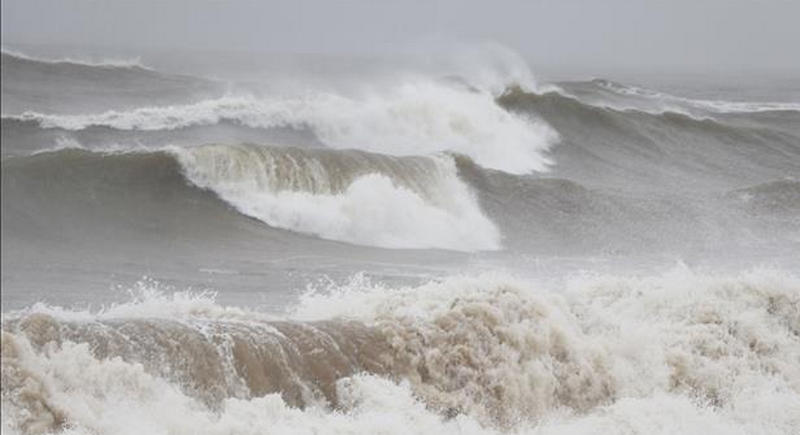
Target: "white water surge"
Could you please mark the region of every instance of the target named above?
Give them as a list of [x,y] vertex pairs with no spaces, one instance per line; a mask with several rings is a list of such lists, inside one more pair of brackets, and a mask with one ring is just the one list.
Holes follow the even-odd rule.
[[[156,316],[200,328],[222,355],[231,352],[215,333],[214,324],[257,325],[265,319],[261,314],[218,306],[206,296],[148,294],[143,299],[98,313],[74,312],[40,305],[5,317],[4,322],[38,315],[53,319],[28,325],[56,325],[56,329],[29,327],[18,332],[3,324],[3,429],[10,434],[22,430],[34,433],[64,424],[61,433],[262,433],[267,430],[279,433],[494,433],[498,431],[545,434],[791,434],[800,425],[800,279],[773,271],[752,271],[736,276],[703,275],[679,267],[667,274],[643,278],[603,276],[577,278],[556,287],[495,274],[453,278],[416,287],[387,288],[357,277],[345,286],[311,291],[289,314],[293,320],[350,318],[382,332],[390,344],[389,355],[418,369],[404,372],[402,364],[394,366],[396,379],[366,374],[344,377],[337,382],[337,411],[328,410],[322,402],[300,409],[290,406],[275,393],[262,397],[236,396],[211,409],[181,387],[182,380],[156,375],[141,365],[117,357],[97,358],[88,343],[48,341],[59,336],[58,325],[124,322]],[[164,360],[179,367],[182,362]]]

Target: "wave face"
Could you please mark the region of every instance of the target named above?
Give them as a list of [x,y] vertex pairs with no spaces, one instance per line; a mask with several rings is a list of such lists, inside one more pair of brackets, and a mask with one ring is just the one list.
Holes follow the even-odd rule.
[[643,278],[608,277],[576,278],[557,289],[500,275],[453,278],[416,287],[388,288],[357,277],[342,287],[311,290],[283,321],[257,313],[216,304],[211,295],[182,293],[166,295],[143,283],[135,300],[94,313],[39,305],[3,318],[3,430],[33,433],[59,429],[67,424],[74,433],[145,431],[255,433],[268,426],[274,430],[348,432],[375,429],[405,431],[412,422],[422,431],[493,432],[499,429],[540,433],[593,433],[599,425],[612,433],[627,433],[629,427],[658,428],[659,432],[728,433],[732,430],[786,434],[800,423],[800,369],[798,277],[760,270],[730,277],[697,274],[680,267],[666,274]]
[[641,110],[623,110],[597,106],[557,92],[537,94],[511,88],[497,100],[507,110],[525,113],[534,113],[558,131],[561,139],[550,155],[557,163],[550,172],[552,176],[574,180],[584,184],[628,191],[718,191],[794,177],[800,172],[800,112],[784,111],[767,114],[755,113],[697,118],[682,113],[668,112],[651,113]]
[[[392,248],[437,248],[469,251],[499,249],[500,232],[483,213],[470,188],[458,178],[452,158],[446,155],[427,157],[391,157],[359,151],[339,151],[319,149],[280,148],[251,145],[209,145],[189,148],[172,147],[164,151],[104,152],[70,149],[3,160],[3,194],[9,197],[3,220],[4,233],[13,238],[20,233],[40,233],[39,238],[56,228],[81,228],[87,219],[105,227],[111,223],[114,233],[145,236],[152,226],[178,221],[186,228],[177,231],[184,234],[188,228],[198,227],[217,232],[237,221],[225,213],[226,202],[245,215],[253,217],[273,227],[362,245]],[[70,222],[50,222],[46,219],[74,215]],[[44,197],[44,202],[33,205],[31,199]],[[193,214],[191,209],[204,210],[205,216]],[[66,232],[60,232],[57,238],[70,237]],[[31,222],[30,214],[41,215]],[[199,189],[214,192],[210,196]],[[25,205],[39,209],[28,210]]]
[[462,250],[498,249],[500,245],[499,233],[492,222],[483,215],[476,200],[465,183],[459,180],[454,163],[450,157],[391,157],[357,151],[308,150],[251,146],[206,146],[173,149],[188,179],[197,186],[211,190],[244,214],[258,219],[272,226],[320,236],[329,239],[390,248],[438,248]]
[[794,180],[776,181],[694,198],[671,195],[645,198],[594,189],[566,179],[525,177],[484,169],[465,156],[443,154],[428,156],[391,156],[360,151],[250,145],[173,146],[159,150],[95,151],[71,148],[3,159],[3,236],[15,250],[33,244],[55,256],[68,245],[70,253],[80,245],[92,252],[111,246],[138,247],[136,256],[149,251],[148,245],[161,244],[164,234],[171,234],[170,252],[189,254],[201,245],[212,251],[222,239],[235,246],[246,241],[260,245],[243,251],[266,250],[277,256],[276,237],[286,244],[320,251],[305,235],[363,246],[403,249],[437,248],[466,252],[504,250],[515,253],[535,253],[539,255],[575,255],[621,253],[673,252],[680,255],[723,248],[728,252],[784,246],[788,249],[800,240],[800,222],[797,218],[800,195]]

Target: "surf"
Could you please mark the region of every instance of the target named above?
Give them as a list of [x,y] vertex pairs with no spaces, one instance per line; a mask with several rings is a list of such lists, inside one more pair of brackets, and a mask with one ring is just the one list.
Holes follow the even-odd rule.
[[[478,433],[508,430],[524,433],[564,433],[611,421],[655,425],[639,411],[659,406],[689,416],[720,434],[741,424],[770,433],[783,433],[800,421],[800,404],[796,401],[800,373],[792,362],[798,357],[798,277],[777,271],[753,270],[732,275],[703,274],[681,266],[652,276],[577,276],[557,285],[500,274],[452,277],[415,286],[391,288],[358,276],[339,286],[310,288],[282,317],[217,304],[212,293],[162,292],[155,283],[143,283],[133,300],[96,311],[77,311],[41,304],[3,316],[4,429],[30,431],[56,430],[68,421],[74,431],[142,430],[146,427],[179,431],[239,429],[242,417],[253,429],[293,421],[303,431],[324,423],[344,432],[373,425],[372,419],[385,413],[404,421],[423,421],[438,430],[460,432],[466,427]],[[660,427],[677,431],[684,420],[659,420]],[[178,417],[172,420],[157,410],[166,406]]]

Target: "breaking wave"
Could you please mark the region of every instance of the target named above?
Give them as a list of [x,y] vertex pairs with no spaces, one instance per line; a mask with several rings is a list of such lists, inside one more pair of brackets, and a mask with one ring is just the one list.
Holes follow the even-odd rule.
[[491,250],[500,248],[499,232],[491,221],[483,215],[476,199],[466,184],[460,181],[452,158],[445,156],[417,157],[391,157],[358,151],[309,150],[250,146],[204,146],[172,149],[183,167],[186,177],[197,186],[211,190],[244,214],[261,220],[272,226],[316,235],[329,239],[389,248],[438,248],[462,250]]
[[258,246],[272,246],[282,233],[298,244],[305,235],[364,246],[407,249],[436,248],[468,252],[504,249],[511,252],[569,255],[616,252],[645,254],[654,250],[684,254],[714,247],[730,253],[767,244],[789,246],[796,243],[800,222],[796,217],[800,198],[797,182],[788,178],[687,198],[670,195],[633,196],[600,190],[564,178],[521,176],[484,169],[464,155],[393,156],[354,150],[266,146],[249,144],[150,148],[83,149],[68,141],[57,149],[3,159],[3,235],[9,240],[37,240],[100,247],[113,240],[122,245],[156,242],[152,228],[159,227],[191,246],[195,242],[220,239],[261,241]]
[[318,93],[299,98],[222,97],[187,105],[150,107],[85,115],[60,115],[31,112],[3,117],[4,154],[43,148],[65,138],[86,144],[89,149],[116,143],[133,148],[139,144],[158,148],[171,143],[186,145],[211,142],[232,143],[247,142],[323,146],[338,149],[355,149],[400,156],[426,155],[444,150],[468,156],[480,166],[514,174],[543,173],[589,185],[619,188],[728,190],[792,176],[800,169],[798,115],[796,111],[750,113],[715,119],[671,111],[625,110],[596,106],[589,97],[569,97],[557,92],[534,93],[513,87],[498,96],[456,85],[431,82],[417,82],[358,97]]
[[519,173],[545,170],[551,161],[543,154],[559,139],[557,133],[532,115],[508,113],[496,103],[491,93],[467,89],[462,86],[431,81],[405,82],[381,93],[368,93],[359,97],[351,97],[330,93],[317,93],[303,97],[263,99],[231,96],[203,101],[194,104],[139,108],[129,111],[111,111],[87,115],[55,115],[28,111],[18,116],[3,118],[37,122],[41,127],[75,131],[95,127],[142,131],[169,130],[231,122],[247,127],[265,129],[283,127],[308,128],[327,146],[342,149],[353,148],[393,155],[422,155],[442,151],[451,151],[467,155],[484,167]]
[[[219,227],[230,219],[218,205],[220,199],[243,214],[257,219],[273,227],[361,245],[395,248],[437,248],[467,251],[500,249],[500,231],[482,212],[473,192],[459,177],[452,157],[445,155],[397,157],[352,150],[305,149],[248,145],[209,145],[196,147],[114,152],[65,149],[3,160],[4,229],[14,227],[14,233],[25,233],[32,223],[29,212],[40,218],[78,215],[90,220],[101,216],[102,226],[117,224],[117,231],[127,232],[141,225],[170,225],[179,215],[188,228],[192,222],[205,222],[209,229]],[[216,218],[190,214],[199,204],[205,204],[205,214],[212,210]],[[32,204],[31,198],[46,198],[37,211],[28,212],[24,207]],[[43,223],[39,224],[48,232],[65,224]],[[83,219],[72,219],[65,228],[79,226]],[[204,195],[202,190],[207,190],[214,195]]]
[[703,274],[679,266],[666,274],[640,278],[612,276],[575,277],[561,284],[535,282],[497,274],[449,278],[415,287],[387,288],[358,275],[345,285],[310,289],[283,319],[215,303],[213,295],[173,292],[146,281],[134,292],[134,301],[91,312],[41,305],[4,315],[2,331],[3,429],[10,432],[129,433],[153,432],[256,433],[266,430],[301,432],[403,431],[461,433],[489,433],[499,430],[540,433],[644,433],[744,433],[788,434],[800,423],[800,307],[800,278],[774,271],[756,270],[732,276]]

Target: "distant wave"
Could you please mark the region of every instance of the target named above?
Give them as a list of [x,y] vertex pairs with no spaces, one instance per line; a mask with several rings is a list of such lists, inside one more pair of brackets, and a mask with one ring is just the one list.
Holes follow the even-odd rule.
[[575,278],[556,288],[499,274],[449,278],[414,287],[386,287],[357,276],[344,285],[310,289],[284,319],[215,303],[213,294],[164,293],[155,282],[144,282],[133,290],[134,300],[93,313],[40,304],[3,317],[4,430],[54,430],[67,425],[76,433],[111,433],[134,428],[146,432],[163,423],[165,431],[248,433],[266,428],[278,431],[372,432],[378,428],[406,434],[410,426],[437,433],[493,433],[497,430],[542,433],[593,433],[598,426],[620,433],[633,426],[677,433],[700,425],[705,433],[732,433],[745,427],[764,433],[788,433],[800,423],[800,366],[798,277],[763,269],[728,276],[696,273],[682,266],[664,274],[637,278],[610,275]]
[[585,184],[656,188],[678,184],[710,190],[724,190],[786,177],[800,170],[800,128],[800,111],[747,113],[733,118],[699,118],[690,114],[600,107],[583,98],[569,97],[557,92],[535,93],[512,87],[498,97],[457,86],[428,82],[390,88],[384,93],[358,97],[319,93],[299,98],[256,98],[247,96],[215,98],[192,104],[148,107],[83,115],[57,115],[32,112],[3,116],[4,153],[13,153],[13,146],[26,150],[51,146],[58,137],[70,138],[93,148],[115,143],[130,145],[141,143],[159,147],[170,143],[193,144],[216,141],[226,143],[284,143],[292,145],[324,145],[337,149],[357,149],[391,155],[424,155],[444,151],[465,155],[483,167],[515,174],[545,172]]
[[570,97],[558,92],[538,94],[516,89],[510,89],[496,101],[511,112],[532,113],[559,132],[559,145],[552,148],[548,155],[555,162],[550,171],[552,175],[586,183],[611,185],[629,190],[643,187],[674,190],[679,187],[697,190],[726,189],[791,176],[800,171],[800,111],[750,113],[732,118],[698,117],[679,112],[653,112],[637,109],[621,109],[593,104],[588,97]]
[[69,114],[112,110],[126,110],[145,105],[157,105],[183,103],[222,95],[224,84],[196,77],[159,72],[134,62],[84,62],[72,60],[49,61],[24,57],[2,51],[2,93],[4,114],[18,114],[28,111]]
[[623,96],[633,97],[646,100],[650,103],[655,104],[655,107],[648,108],[634,103],[629,106],[622,105],[612,102],[607,103],[609,107],[621,109],[634,109],[665,112],[669,111],[694,115],[691,109],[698,109],[712,113],[724,114],[729,113],[754,113],[776,111],[800,111],[800,103],[790,102],[756,102],[695,99],[677,96],[655,90],[629,85],[624,85],[607,79],[595,79],[590,82],[601,88]]
[[558,178],[569,178],[583,184],[655,188],[682,186],[707,190],[726,190],[790,176],[800,170],[800,128],[800,111],[748,113],[734,118],[699,118],[689,114],[603,107],[555,91],[538,94],[511,87],[499,97],[442,83],[426,82],[390,88],[384,93],[350,97],[322,92],[295,98],[257,98],[249,96],[227,96],[185,105],[169,105],[82,115],[58,115],[35,112],[3,116],[4,154],[15,154],[51,146],[62,137],[86,144],[90,149],[116,143],[128,146],[142,144],[157,147],[172,143],[184,145],[208,142],[235,143],[249,142],[316,146],[323,145],[337,149],[357,149],[391,155],[424,155],[444,151],[465,155],[482,167],[517,174],[547,172]]
[[29,55],[12,49],[2,48],[2,55],[18,59],[42,63],[53,64],[67,64],[94,67],[127,68],[136,68],[150,70],[152,69],[144,65],[139,57],[129,58],[104,58],[98,61],[90,59],[82,59],[69,57],[53,59]]
[[404,83],[383,93],[352,97],[327,93],[315,94],[300,98],[276,99],[261,99],[230,96],[191,104],[140,108],[128,111],[114,111],[85,115],[54,115],[27,111],[18,117],[5,114],[4,118],[35,122],[44,128],[57,128],[74,131],[100,126],[123,130],[153,131],[178,129],[193,126],[212,125],[227,121],[254,128],[296,127],[309,129],[326,145],[339,149],[353,148],[393,155],[419,155],[443,151],[451,151],[467,155],[483,166],[515,173],[546,170],[550,162],[543,153],[558,140],[558,134],[530,113],[526,115],[510,113],[497,105],[492,95],[434,82]]

